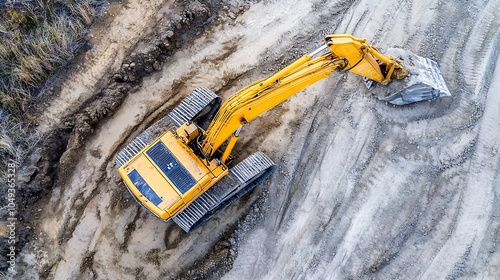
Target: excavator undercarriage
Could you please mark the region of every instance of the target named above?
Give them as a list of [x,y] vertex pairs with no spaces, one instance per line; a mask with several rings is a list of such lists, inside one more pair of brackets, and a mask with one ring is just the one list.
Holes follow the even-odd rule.
[[[262,152],[257,152],[244,159],[233,167],[229,169],[229,173],[213,186],[202,194],[181,212],[171,219],[187,232],[193,231],[214,215],[254,188],[271,175],[275,168],[274,162]],[[166,131],[174,131],[184,123],[197,120],[202,124],[205,114],[210,114],[213,105],[218,103],[216,99],[221,99],[215,93],[203,87],[196,89],[192,92],[184,99],[166,116],[155,123],[135,138],[116,155],[115,160],[118,167],[123,166],[143,150],[155,149],[151,144]],[[136,194],[131,193],[133,197],[137,200]],[[168,157],[156,154],[156,157]],[[164,162],[164,165],[169,165],[169,162]],[[148,211],[152,211],[149,208],[145,207]],[[150,145],[151,149],[145,149]],[[138,201],[143,207],[144,204]],[[175,161],[175,159],[170,159],[170,161]]]

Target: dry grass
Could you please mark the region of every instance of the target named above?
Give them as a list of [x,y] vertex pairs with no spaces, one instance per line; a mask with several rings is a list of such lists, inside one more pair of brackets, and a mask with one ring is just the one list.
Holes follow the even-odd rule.
[[[0,1],[0,129],[0,158],[4,163],[6,158],[13,158],[19,163],[36,141],[30,129],[31,118],[29,112],[36,105],[35,101],[39,92],[50,75],[74,57],[83,45],[86,32],[97,16],[97,10],[105,1],[98,0],[18,0],[16,1]],[[0,175],[0,183],[4,177]]]
[[80,1],[73,0],[65,1],[40,1],[21,2],[22,4],[0,7],[0,34],[2,43],[0,45],[0,105],[11,114],[21,115],[25,114],[28,108],[32,103],[32,99],[48,76],[74,56],[81,46],[87,29],[92,23],[97,13],[95,8],[99,1],[86,0]]

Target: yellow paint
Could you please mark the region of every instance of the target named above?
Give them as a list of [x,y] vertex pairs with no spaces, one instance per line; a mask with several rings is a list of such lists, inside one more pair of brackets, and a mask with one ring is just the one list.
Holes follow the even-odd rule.
[[193,123],[186,123],[182,125],[176,130],[176,132],[178,136],[184,143],[188,143],[194,140],[199,135],[199,131],[197,126]]
[[172,188],[161,187],[170,183],[161,173],[157,172],[156,166],[149,160],[145,154],[142,154],[138,157],[126,168],[127,174],[133,170],[137,170],[149,186],[156,192],[158,196],[163,199],[163,202],[158,205],[159,209],[164,209],[170,207],[181,198],[180,193],[176,189]]
[[[158,139],[149,145],[130,161],[118,169],[119,173],[126,185],[137,199],[146,207],[162,219],[167,219],[175,215],[186,207],[200,195],[211,187],[229,172],[224,164],[218,164],[216,160],[212,160],[208,166],[203,160],[196,157],[185,143],[171,131],[167,131]],[[163,142],[180,163],[191,175],[195,179],[196,183],[191,189],[182,194],[154,162],[147,156],[146,152],[159,141]],[[138,190],[128,177],[128,174],[135,169],[162,200],[158,207],[146,199]]]
[[225,163],[233,149],[239,137],[237,135],[233,134],[230,138],[230,139],[224,152],[221,158],[221,160],[224,164]]

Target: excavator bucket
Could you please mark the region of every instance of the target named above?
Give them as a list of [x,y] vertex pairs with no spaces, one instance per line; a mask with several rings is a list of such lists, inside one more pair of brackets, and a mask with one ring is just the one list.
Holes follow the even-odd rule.
[[389,48],[386,53],[398,59],[409,72],[408,76],[400,80],[393,79],[388,85],[384,86],[374,82],[366,86],[380,99],[396,105],[403,105],[426,100],[431,100],[440,97],[451,96],[436,62],[430,59],[418,56],[411,52],[400,48]]

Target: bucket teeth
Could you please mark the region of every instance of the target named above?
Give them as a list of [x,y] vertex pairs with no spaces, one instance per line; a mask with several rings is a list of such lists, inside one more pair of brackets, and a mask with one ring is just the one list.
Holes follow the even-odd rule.
[[430,59],[418,56],[411,52],[400,48],[389,48],[386,53],[400,60],[405,68],[409,71],[409,75],[401,80],[393,80],[386,86],[376,84],[370,91],[380,99],[396,105],[403,105],[421,101],[430,100],[441,97],[451,96],[441,73],[436,62]]

